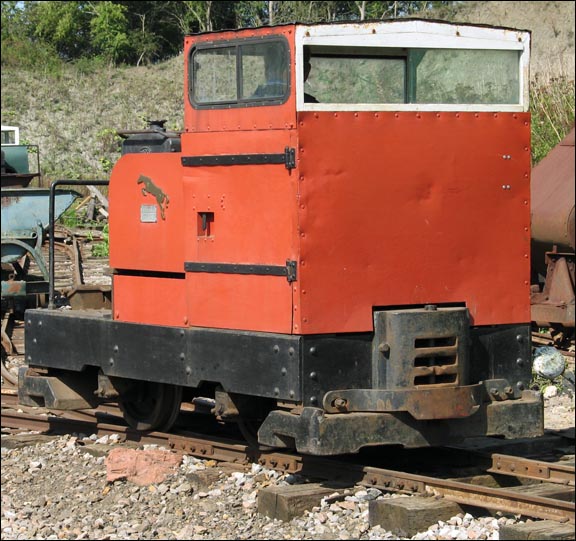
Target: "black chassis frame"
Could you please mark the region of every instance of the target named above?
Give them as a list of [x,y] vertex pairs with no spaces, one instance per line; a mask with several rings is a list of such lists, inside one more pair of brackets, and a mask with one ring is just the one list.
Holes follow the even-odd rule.
[[[487,426],[486,411],[491,404],[500,407],[496,411],[511,411],[487,423],[493,427],[505,424],[499,432],[505,435],[521,436],[524,429],[536,436],[542,429],[541,403],[531,398],[526,405],[523,394],[531,375],[530,325],[511,325],[471,328],[467,380],[471,382],[485,381],[486,387],[484,413],[469,417],[464,430],[463,419],[417,422],[405,412],[382,413],[324,414],[322,403],[325,394],[336,389],[372,389],[374,375],[372,366],[375,344],[374,333],[335,335],[294,335],[201,328],[180,328],[113,321],[109,311],[83,310],[68,311],[35,309],[26,311],[26,358],[30,368],[47,368],[49,375],[67,379],[71,375],[95,367],[107,376],[178,385],[195,389],[205,383],[219,384],[225,392],[275,400],[303,407],[305,415],[298,422],[271,413],[261,432],[269,444],[290,446],[290,437],[300,443],[296,446],[314,454],[336,454],[354,451],[362,445],[382,443],[391,439],[389,432],[379,440],[374,438],[374,428],[387,418],[395,420],[394,441],[405,439],[408,445],[420,445],[442,440],[442,435],[454,438],[458,430],[447,430],[448,425],[461,426],[462,435],[484,435],[495,430]],[[364,434],[358,434],[359,424],[350,427],[348,436],[342,434],[342,446],[333,441],[311,446],[307,438],[308,426],[331,418],[339,426],[337,419],[345,419],[342,426],[359,417],[366,420]],[[495,396],[490,396],[491,381],[501,382],[512,387],[515,400],[501,399],[501,383]],[[21,378],[19,394],[25,396],[28,388],[33,388],[34,376]],[[529,413],[513,422],[509,417],[521,406]],[[94,392],[98,384],[95,376],[89,392]],[[418,434],[431,431],[437,436],[422,437]],[[311,414],[315,421],[306,420]],[[374,425],[375,416],[381,420]],[[526,418],[533,427],[526,426]]]
[[[110,311],[82,310],[68,311],[36,309],[26,311],[26,355],[29,366],[76,371],[81,371],[91,366],[100,368],[104,375],[178,385],[194,388],[205,382],[219,383],[228,392],[297,402],[305,406],[321,405],[324,394],[335,389],[372,389],[373,333],[334,335],[293,335],[190,327],[179,328],[112,321]],[[469,381],[475,382],[505,378],[518,392],[528,387],[531,375],[530,325],[512,325],[472,328],[469,367]]]

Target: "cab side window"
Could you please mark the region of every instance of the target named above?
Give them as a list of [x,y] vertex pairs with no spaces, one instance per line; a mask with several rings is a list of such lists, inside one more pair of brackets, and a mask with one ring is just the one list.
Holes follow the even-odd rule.
[[201,108],[234,107],[277,104],[284,103],[288,97],[290,89],[290,61],[288,45],[285,39],[274,38],[266,41],[229,43],[225,45],[199,48],[192,51],[190,90],[190,98],[194,107]]

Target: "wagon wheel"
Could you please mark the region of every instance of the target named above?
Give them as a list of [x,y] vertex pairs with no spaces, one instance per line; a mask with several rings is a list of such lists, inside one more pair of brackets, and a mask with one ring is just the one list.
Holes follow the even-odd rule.
[[124,418],[131,427],[139,431],[145,431],[156,430],[166,432],[172,427],[179,413],[182,400],[182,387],[174,385],[153,382],[137,381],[124,398],[120,398],[120,407],[123,412]]
[[[42,242],[38,241],[36,248],[21,240],[16,238],[5,238],[1,240],[3,260],[6,252],[7,265],[11,264],[14,270],[14,275],[16,280],[26,280],[30,259],[31,258],[35,261],[42,274],[43,279],[48,283],[49,274],[39,249],[38,249]],[[8,356],[14,354],[14,347],[7,331],[8,323],[10,316],[10,312],[2,313],[2,328],[1,332],[2,354],[0,369],[2,378],[4,382],[12,386],[16,386],[18,382],[17,377],[10,372],[6,364]],[[3,292],[5,287],[8,291],[11,282],[2,280],[2,284]],[[14,252],[11,258],[11,250]],[[41,231],[37,234],[41,235]]]
[[7,250],[11,247],[16,248],[16,252],[20,251],[22,255],[18,260],[11,262],[18,277],[18,279],[26,279],[28,261],[25,261],[27,257],[31,256],[40,270],[45,281],[49,281],[49,273],[41,253],[40,253],[38,245],[36,248],[18,239],[8,239],[10,238],[0,240],[4,250]]

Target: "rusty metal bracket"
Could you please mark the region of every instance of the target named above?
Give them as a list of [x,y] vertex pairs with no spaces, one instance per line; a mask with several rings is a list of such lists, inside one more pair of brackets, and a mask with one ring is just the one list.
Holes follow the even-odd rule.
[[183,451],[189,454],[204,456],[213,456],[215,452],[214,446],[209,444],[199,442],[199,440],[193,440],[185,438],[171,435],[168,439],[169,446],[173,449]]
[[362,389],[342,390],[332,391],[325,394],[323,400],[323,408],[329,413],[362,412],[395,412],[406,411],[419,420],[446,419],[467,417],[475,413],[483,402],[484,390],[484,384],[478,384],[469,386],[428,388],[422,389],[395,390]]
[[516,398],[515,394],[515,390],[506,379],[492,379],[490,380],[485,380],[483,384],[486,390],[488,396],[491,401],[501,401]]

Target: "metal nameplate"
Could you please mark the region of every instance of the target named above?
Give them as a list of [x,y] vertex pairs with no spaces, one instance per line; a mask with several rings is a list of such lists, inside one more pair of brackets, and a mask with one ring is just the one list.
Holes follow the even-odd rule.
[[141,205],[140,210],[140,219],[141,223],[157,223],[157,205]]

